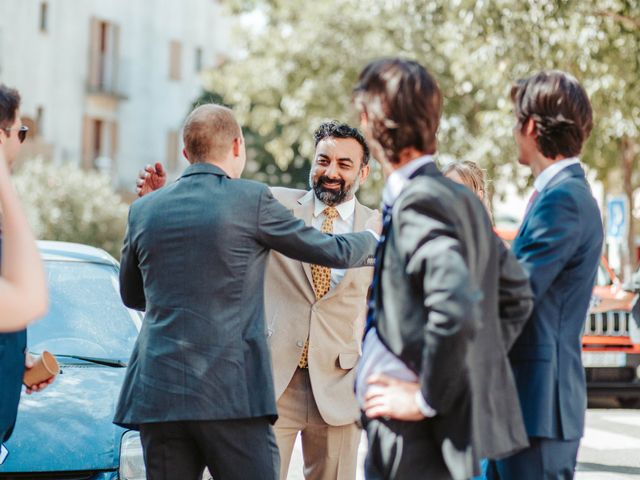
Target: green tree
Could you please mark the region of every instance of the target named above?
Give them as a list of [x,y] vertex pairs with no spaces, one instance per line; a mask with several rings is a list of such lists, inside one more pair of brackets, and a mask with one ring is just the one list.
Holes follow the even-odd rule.
[[118,259],[126,224],[128,207],[113,190],[109,177],[100,173],[85,171],[76,166],[68,164],[57,166],[38,158],[24,163],[14,177],[15,184],[23,202],[36,237],[40,239],[81,243],[102,248]]
[[[292,145],[293,161],[286,165],[277,164],[273,155],[265,146],[280,134],[280,128],[262,135],[256,133],[253,128],[245,126],[243,130],[247,152],[247,163],[243,177],[276,186],[282,186],[293,188],[304,189],[308,188],[308,177],[311,163],[301,155],[297,143]],[[206,103],[216,103],[231,107],[230,103],[225,103],[224,98],[219,94],[213,91],[204,91],[194,103],[193,107]]]
[[573,73],[586,87],[593,100],[596,126],[583,156],[609,190],[625,190],[629,198],[639,183],[633,176],[637,165],[640,113],[638,39],[640,16],[637,0],[481,0],[428,1],[424,0],[349,0],[319,2],[312,0],[230,0],[228,4],[234,13],[255,12],[264,25],[251,24],[242,36],[245,54],[210,73],[209,85],[235,107],[243,123],[267,140],[264,147],[282,169],[291,163],[298,152],[308,159],[313,149],[309,132],[322,121],[331,118],[355,123],[349,95],[360,70],[370,59],[391,54],[417,59],[437,76],[446,99],[440,137],[442,156],[476,161],[486,168],[497,186],[513,180],[523,189],[530,180],[516,165],[511,131],[513,122],[508,94],[513,81],[537,70],[556,68]]

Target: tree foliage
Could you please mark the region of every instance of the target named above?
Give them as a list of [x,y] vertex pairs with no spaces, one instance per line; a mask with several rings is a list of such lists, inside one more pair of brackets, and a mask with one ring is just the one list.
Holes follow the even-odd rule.
[[102,248],[118,259],[126,224],[128,207],[114,191],[108,176],[95,172],[85,171],[74,165],[68,164],[57,166],[38,158],[24,163],[14,177],[15,186],[20,194],[32,227],[37,238],[45,240],[55,240],[81,243]]
[[[290,146],[294,160],[289,164],[280,168],[276,163],[273,155],[265,146],[280,134],[281,128],[277,128],[265,135],[258,134],[249,126],[244,126],[243,131],[247,153],[247,162],[243,177],[269,184],[293,188],[304,189],[308,188],[310,162],[300,154],[297,142]],[[193,108],[204,103],[216,103],[231,107],[220,94],[211,90],[203,91],[194,103]]]
[[[321,121],[332,118],[356,123],[349,98],[359,72],[370,59],[393,54],[418,60],[436,75],[445,96],[443,121],[439,137],[441,156],[472,160],[486,167],[498,186],[509,178],[524,187],[529,178],[517,174],[511,130],[513,122],[508,94],[513,81],[541,69],[561,69],[572,73],[584,84],[594,102],[595,131],[582,156],[611,190],[618,187],[610,173],[620,168],[623,138],[637,139],[640,126],[639,45],[640,14],[636,0],[456,0],[446,1],[406,0],[348,0],[319,2],[314,0],[232,0],[227,2],[234,13],[253,12],[254,21],[242,31],[239,58],[228,62],[209,74],[209,85],[233,105],[242,122],[267,141],[264,146],[283,170],[296,159],[296,150],[307,159],[313,152],[311,132]],[[637,146],[632,160],[637,164]]]

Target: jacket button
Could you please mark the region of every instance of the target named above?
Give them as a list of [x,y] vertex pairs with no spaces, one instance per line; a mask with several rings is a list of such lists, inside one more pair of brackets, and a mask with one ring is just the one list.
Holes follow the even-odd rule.
[[267,337],[268,337],[272,336],[273,332],[273,330],[272,329],[268,329],[267,332]]
[[304,346],[304,342],[299,340],[300,341],[297,341],[296,345],[300,348],[302,348]]

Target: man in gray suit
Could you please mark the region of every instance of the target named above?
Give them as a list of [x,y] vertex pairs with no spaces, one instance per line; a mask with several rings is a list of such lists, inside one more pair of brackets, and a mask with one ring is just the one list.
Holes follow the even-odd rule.
[[306,226],[275,199],[265,185],[239,179],[246,161],[242,131],[229,109],[216,105],[203,105],[190,114],[184,126],[185,155],[191,164],[177,182],[132,203],[122,254],[120,280],[121,295],[126,306],[147,312],[133,352],[114,420],[117,425],[140,430],[148,479],[197,479],[206,465],[215,479],[276,479],[279,467],[278,452],[271,425],[277,417],[270,357],[266,339],[263,290],[266,261],[271,248],[298,260],[338,268],[370,265],[377,240],[370,232],[332,236]]
[[478,472],[478,457],[502,457],[528,445],[513,379],[506,353],[525,323],[532,308],[532,294],[526,277],[515,258],[494,234],[486,210],[474,193],[442,176],[434,161],[442,97],[437,83],[419,63],[397,59],[384,59],[370,63],[361,73],[354,97],[370,147],[387,175],[383,196],[384,224],[377,254],[362,358],[357,372],[357,389],[369,442],[366,470],[368,479],[465,479]]

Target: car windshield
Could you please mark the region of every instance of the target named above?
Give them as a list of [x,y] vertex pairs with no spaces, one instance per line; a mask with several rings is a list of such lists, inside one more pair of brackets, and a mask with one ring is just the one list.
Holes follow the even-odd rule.
[[47,272],[50,302],[48,315],[28,328],[28,336],[29,349],[37,353],[47,350],[56,354],[94,357],[108,359],[128,360],[141,324],[141,317],[139,313],[128,309],[123,305],[119,295],[117,271],[114,266],[96,263],[69,261],[46,261],[45,266]]

